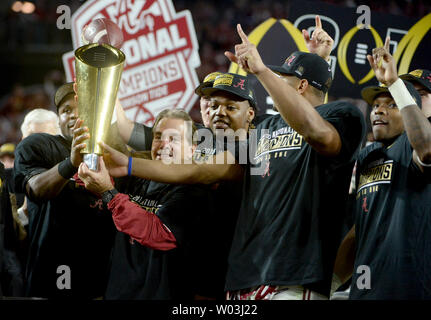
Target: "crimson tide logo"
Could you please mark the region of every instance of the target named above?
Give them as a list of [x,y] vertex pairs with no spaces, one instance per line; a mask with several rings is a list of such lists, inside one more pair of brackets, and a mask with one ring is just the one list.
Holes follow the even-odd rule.
[[[194,93],[195,87],[199,84],[195,69],[200,66],[200,61],[195,31],[190,12],[186,10],[176,13],[171,0],[132,1],[128,0],[90,0],[81,6],[72,17],[72,37],[74,49],[82,46],[81,32],[85,26],[95,19],[100,18],[110,19],[122,29],[124,37],[124,42],[121,48],[126,57],[126,62],[122,76],[118,96],[129,118],[140,123],[151,125],[160,111],[169,108],[177,108],[189,111],[198,97]],[[63,57],[68,82],[74,78],[74,52],[68,52]]]

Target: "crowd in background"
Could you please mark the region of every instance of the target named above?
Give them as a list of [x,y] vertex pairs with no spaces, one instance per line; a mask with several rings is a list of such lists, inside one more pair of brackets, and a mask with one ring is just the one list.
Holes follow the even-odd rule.
[[[58,15],[55,11],[59,4],[69,5],[73,14],[85,1],[58,0],[37,0],[35,12],[31,15],[12,12],[10,0],[0,3],[0,42],[5,45],[0,51],[4,66],[3,72],[14,72],[30,75],[11,79],[21,79],[7,82],[0,91],[0,145],[9,142],[16,144],[22,139],[19,128],[26,113],[35,108],[44,108],[55,111],[52,99],[55,91],[65,80],[61,59],[62,54],[72,50],[70,30],[59,30],[56,26]],[[229,66],[228,60],[224,56],[224,51],[232,49],[237,40],[234,25],[239,22],[247,33],[269,17],[286,18],[289,12],[289,2],[272,0],[258,1],[207,1],[173,0],[176,11],[191,10],[198,41],[201,66],[196,70],[200,82],[205,75],[215,70],[226,72]],[[368,4],[373,12],[382,12],[419,18],[431,11],[431,4],[426,0],[412,1],[397,1],[393,0],[381,1],[327,0],[323,2],[346,7],[355,7],[360,4]],[[189,114],[196,121],[200,121],[198,100]],[[23,58],[15,57],[17,52],[24,57],[24,61],[16,61]],[[40,66],[34,61],[40,61],[46,65]],[[12,63],[4,61],[11,59]]]

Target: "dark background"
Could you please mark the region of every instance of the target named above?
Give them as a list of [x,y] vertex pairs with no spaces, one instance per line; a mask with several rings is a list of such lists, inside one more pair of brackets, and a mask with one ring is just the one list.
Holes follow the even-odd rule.
[[[1,0],[0,5],[0,67],[2,77],[0,89],[0,144],[7,142],[17,143],[21,140],[20,126],[23,118],[29,110],[39,107],[55,110],[53,103],[53,95],[57,87],[65,81],[63,66],[61,58],[64,53],[72,50],[70,30],[58,30],[55,24],[59,16],[56,12],[58,5],[68,5],[73,13],[85,1],[57,0],[39,0],[31,1],[35,6],[34,12],[29,14],[12,11],[13,0]],[[231,50],[238,41],[235,25],[241,23],[245,32],[249,33],[262,22],[271,17],[280,19],[289,17],[291,2],[270,0],[206,1],[174,0],[173,3],[177,12],[186,9],[191,11],[198,39],[201,65],[197,70],[199,81],[209,72],[218,71],[228,71],[229,61],[222,55],[225,50]],[[431,11],[431,3],[425,0],[395,1],[314,1],[333,4],[339,7],[349,7],[353,10],[360,4],[370,5],[372,13],[389,13],[403,17],[408,17],[417,21]],[[197,102],[190,113],[196,121],[200,120]]]

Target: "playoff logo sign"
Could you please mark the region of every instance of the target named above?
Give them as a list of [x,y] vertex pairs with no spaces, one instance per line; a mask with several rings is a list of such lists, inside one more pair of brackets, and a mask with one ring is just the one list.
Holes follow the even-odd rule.
[[[269,18],[256,27],[248,36],[249,41],[255,44],[265,64],[282,65],[286,59],[294,51],[308,51],[304,40],[302,34],[292,23],[285,19],[281,19]],[[228,72],[240,74],[248,77],[251,85],[254,89],[258,108],[258,114],[273,113],[272,108],[273,103],[272,99],[255,76],[247,73],[235,63],[231,63]]]
[[[314,30],[316,13],[320,16],[324,30],[334,39],[334,45],[330,57],[330,65],[333,76],[333,83],[328,94],[336,98],[346,97],[361,99],[360,92],[363,87],[377,84],[374,73],[365,56],[371,53],[373,48],[382,46],[387,35],[391,37],[390,50],[397,62],[399,74],[404,74],[416,69],[426,68],[429,63],[428,54],[431,50],[431,13],[416,21],[409,18],[382,13],[370,13],[369,19],[365,19],[365,27],[355,23],[362,23],[361,12],[354,8],[344,8],[314,1],[298,0],[291,0],[288,20],[270,18],[258,25],[248,36],[250,42],[255,44],[265,64],[282,65],[286,58],[294,51],[308,51],[300,30],[305,29],[310,33]],[[253,75],[247,75],[236,63],[231,63],[229,72],[236,73],[247,76],[255,90],[259,114],[272,113],[273,100]]]
[[[183,11],[176,13],[171,0],[128,1],[124,0],[90,0],[81,6],[74,14],[71,22],[73,46],[75,50],[84,44],[81,38],[82,29],[93,20],[99,18],[106,18],[112,21],[123,30],[124,42],[121,48],[126,57],[125,65],[118,93],[118,97],[121,101],[127,115],[131,119],[140,123],[151,125],[160,111],[169,108],[177,108],[189,111],[198,97],[194,93],[195,88],[199,83],[195,70],[200,64],[200,59],[198,53],[198,45],[190,11]],[[68,52],[62,57],[68,81],[72,81],[74,74],[74,52]]]

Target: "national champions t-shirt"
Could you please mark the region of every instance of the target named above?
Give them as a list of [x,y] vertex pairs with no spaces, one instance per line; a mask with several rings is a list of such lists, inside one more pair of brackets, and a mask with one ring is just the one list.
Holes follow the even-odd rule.
[[250,158],[246,170],[243,186],[243,197],[238,221],[230,254],[226,286],[227,290],[245,289],[260,285],[303,285],[322,294],[328,295],[335,255],[338,248],[345,209],[355,156],[359,148],[365,132],[365,123],[361,112],[353,105],[341,101],[326,104],[316,107],[316,111],[336,128],[342,141],[342,147],[339,155],[331,158],[320,155],[295,131],[278,115],[267,117],[257,124],[256,129],[249,137]]
[[355,211],[356,256],[349,299],[431,299],[431,275],[429,271],[431,266],[431,182],[429,174],[423,174],[412,160],[412,149],[405,132],[390,145],[386,146],[377,142],[362,150],[358,158],[357,171],[357,189]]

